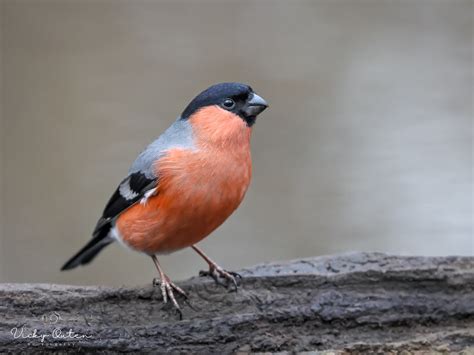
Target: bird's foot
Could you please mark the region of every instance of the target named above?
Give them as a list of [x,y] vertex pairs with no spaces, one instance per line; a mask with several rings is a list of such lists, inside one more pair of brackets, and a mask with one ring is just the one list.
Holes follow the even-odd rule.
[[235,272],[230,271],[226,271],[216,264],[209,264],[209,271],[200,271],[198,276],[208,276],[212,277],[217,284],[226,285],[221,282],[220,278],[221,279],[225,279],[227,282],[227,286],[232,284],[236,292],[238,288],[238,279],[242,279],[241,275]]
[[187,299],[187,295],[180,287],[176,285],[166,276],[162,279],[156,279],[158,278],[153,279],[153,286],[160,286],[161,291],[164,303],[166,304],[169,298],[179,315],[180,319],[182,319],[182,312],[180,307],[175,297],[174,292],[175,291],[186,299]]

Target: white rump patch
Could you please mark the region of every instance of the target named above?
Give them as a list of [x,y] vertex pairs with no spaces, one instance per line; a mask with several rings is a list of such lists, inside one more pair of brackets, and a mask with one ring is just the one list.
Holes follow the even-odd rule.
[[123,182],[119,187],[119,191],[121,195],[121,196],[127,200],[131,200],[137,197],[139,194],[131,189],[129,180],[127,178],[127,181]]

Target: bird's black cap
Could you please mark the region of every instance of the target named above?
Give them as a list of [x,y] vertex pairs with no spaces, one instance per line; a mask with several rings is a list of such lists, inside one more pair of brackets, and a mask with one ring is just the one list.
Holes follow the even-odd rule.
[[180,119],[187,119],[200,109],[207,106],[217,105],[239,116],[246,121],[249,126],[255,123],[256,116],[264,110],[268,106],[265,100],[255,94],[253,90],[249,85],[231,82],[214,85],[205,90],[193,99],[183,112]]

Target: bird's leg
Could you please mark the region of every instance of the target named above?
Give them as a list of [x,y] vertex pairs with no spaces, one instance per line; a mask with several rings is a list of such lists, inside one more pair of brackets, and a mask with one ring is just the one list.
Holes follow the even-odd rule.
[[194,245],[191,247],[208,263],[209,267],[209,271],[200,271],[199,276],[210,276],[214,279],[216,283],[220,283],[219,281],[219,277],[226,279],[228,282],[232,282],[236,291],[238,286],[236,278],[242,279],[242,276],[235,272],[227,271],[222,268],[205,254],[201,249]]
[[152,255],[151,257],[158,271],[160,279],[159,281],[155,279],[153,281],[153,285],[160,285],[162,295],[164,303],[167,303],[168,297],[170,298],[174,306],[180,315],[180,318],[182,318],[182,313],[180,307],[175,298],[173,290],[177,291],[178,293],[187,298],[186,293],[179,287],[172,282],[169,278],[163,271],[159,262],[156,256]]

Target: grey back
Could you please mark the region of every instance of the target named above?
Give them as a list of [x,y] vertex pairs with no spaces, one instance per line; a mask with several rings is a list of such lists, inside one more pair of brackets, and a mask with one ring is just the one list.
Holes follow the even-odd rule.
[[168,150],[176,148],[195,149],[192,127],[188,120],[183,120],[178,118],[161,136],[149,145],[146,149],[142,151],[132,165],[129,171],[129,174],[137,172],[142,172],[147,178],[151,179],[156,177],[154,170],[156,160],[163,156]]

